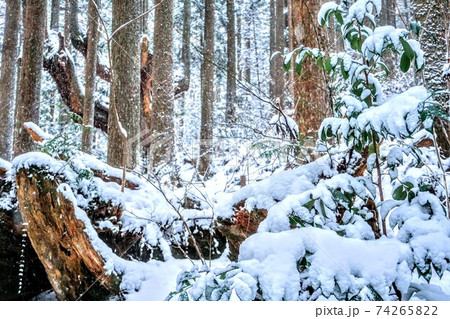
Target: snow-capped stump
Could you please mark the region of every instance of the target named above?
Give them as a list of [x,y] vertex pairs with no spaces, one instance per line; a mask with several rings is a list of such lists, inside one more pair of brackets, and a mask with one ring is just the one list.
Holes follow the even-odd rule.
[[230,252],[228,257],[232,261],[237,261],[241,244],[249,237],[257,232],[259,225],[267,216],[267,210],[255,208],[249,212],[245,207],[245,201],[242,201],[235,205],[235,211],[232,218],[224,219],[218,219],[218,223],[217,230],[227,238]]
[[77,300],[88,295],[90,299],[105,299],[111,293],[118,295],[119,291],[120,279],[112,273],[106,271],[106,262],[91,241],[90,237],[86,230],[88,225],[78,218],[76,200],[70,188],[66,183],[58,186],[57,177],[48,175],[31,166],[30,168],[20,167],[16,173],[17,196],[22,217],[27,224],[27,232],[33,246],[46,271],[51,284],[59,300]]
[[0,159],[0,262],[0,300],[28,300],[51,287],[45,275],[45,271],[32,247],[28,237],[22,236],[24,227],[17,208],[17,203],[14,197],[13,184],[10,178],[11,164],[8,162]]

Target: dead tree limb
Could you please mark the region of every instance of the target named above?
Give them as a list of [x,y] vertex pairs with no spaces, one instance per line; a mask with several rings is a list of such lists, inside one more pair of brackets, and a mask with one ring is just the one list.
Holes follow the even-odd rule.
[[[59,33],[59,48],[55,48],[53,43],[49,40],[46,44],[46,53],[44,57],[44,69],[49,72],[52,78],[55,82],[59,93],[63,101],[69,108],[73,112],[81,116],[83,115],[84,95],[83,91],[78,81],[74,65],[69,52],[68,53],[65,47],[63,34]],[[94,126],[105,132],[107,132],[109,108],[99,100],[95,100],[95,109]]]

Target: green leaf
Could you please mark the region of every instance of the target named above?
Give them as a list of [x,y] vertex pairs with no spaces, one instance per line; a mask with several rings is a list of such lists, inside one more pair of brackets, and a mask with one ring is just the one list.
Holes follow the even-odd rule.
[[409,191],[408,194],[408,201],[410,202],[416,197],[416,193],[412,191]]
[[307,208],[310,212],[314,206],[315,202],[315,199],[311,199],[310,201],[303,205],[303,207]]
[[290,215],[289,218],[290,225],[294,227],[301,228],[305,227],[306,226],[304,222],[298,217],[293,215]]
[[418,272],[419,278],[422,277],[429,283],[431,279],[432,275],[432,269],[430,263],[430,261],[426,261],[427,265],[427,269],[420,269],[419,267],[417,268]]
[[361,142],[362,141],[356,140],[355,141],[354,148],[357,153],[361,153],[363,148],[363,146]]
[[325,68],[327,72],[327,73],[331,73],[331,72],[333,68],[331,64],[331,59],[329,56],[326,60],[325,64]]
[[320,136],[321,136],[321,140],[323,141],[327,141],[326,133],[325,128],[322,128]]
[[381,62],[378,62],[378,65],[381,66],[381,67],[385,73],[386,76],[389,76],[390,72],[389,68],[388,67],[385,63]]
[[317,63],[319,67],[320,68],[324,68],[324,65],[323,58],[324,57],[320,56],[317,58]]
[[409,60],[413,60],[416,56],[416,54],[407,41],[402,38],[400,38],[400,41],[402,45],[404,50],[404,54],[406,54],[408,56]]
[[402,56],[401,59],[400,63],[400,67],[401,71],[405,73],[408,72],[409,69],[411,64],[411,60],[405,52]]
[[284,57],[283,64],[285,71],[289,71],[291,67],[291,64],[293,56],[298,53],[302,51],[303,49],[303,47],[300,47],[289,53]]
[[344,63],[342,60],[341,67],[341,72],[344,79],[346,80],[349,78],[349,74],[346,70],[345,72]]
[[410,190],[415,187],[414,186],[411,182],[404,182],[403,185],[406,189]]
[[403,184],[396,189],[394,190],[393,195],[393,199],[398,200],[405,200],[407,196],[407,192],[404,189]]
[[341,11],[337,10],[336,9],[335,14],[336,19],[339,23],[339,24],[343,25],[344,23],[343,17],[342,16]]

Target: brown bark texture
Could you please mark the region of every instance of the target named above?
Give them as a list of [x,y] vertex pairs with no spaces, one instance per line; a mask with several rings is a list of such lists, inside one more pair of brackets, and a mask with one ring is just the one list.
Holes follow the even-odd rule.
[[57,179],[51,179],[39,168],[33,168],[27,169],[20,169],[16,174],[17,197],[22,218],[27,224],[27,233],[32,245],[45,269],[49,280],[59,300],[79,300],[84,297],[90,299],[104,299],[110,292],[117,295],[119,291],[120,279],[114,275],[105,275],[105,261],[94,248],[85,230],[85,225],[76,217],[74,204],[62,193],[57,191],[58,185]]
[[83,123],[84,127],[82,135],[82,147],[84,152],[91,153],[93,145],[94,131],[89,128],[94,128],[95,106],[95,88],[97,67],[97,51],[99,36],[99,20],[97,8],[100,8],[101,0],[93,0],[89,2],[88,9],[88,24],[87,47],[87,51],[85,65],[85,94],[83,116]]
[[[294,99],[296,119],[300,129],[300,133],[306,135],[315,135],[325,117],[332,115],[326,74],[323,70],[319,69],[314,61],[306,59],[303,64],[301,75],[296,74],[294,86]],[[321,5],[320,1],[314,0],[292,0],[292,13],[294,25],[294,48],[298,47],[302,45],[313,48],[318,48],[324,50],[327,42],[324,29],[319,27],[318,22],[316,17]]]
[[14,153],[15,156],[34,150],[35,146],[29,135],[24,129],[23,124],[29,122],[39,123],[40,94],[41,86],[41,78],[43,63],[44,37],[45,33],[45,25],[47,14],[47,0],[26,0],[26,12],[24,24],[24,31],[22,63],[19,86],[17,109],[15,123],[15,130]]
[[[135,20],[134,22],[129,24],[114,35],[111,45],[112,77],[110,95],[110,108],[111,116],[109,116],[108,129],[108,164],[117,167],[123,167],[124,164],[131,169],[136,166],[140,147],[139,139],[140,127],[140,107],[141,103],[140,94],[140,32],[141,28],[139,20]],[[139,0],[124,1],[116,0],[112,0],[112,30],[113,32],[126,23],[136,18],[140,14]],[[125,154],[124,150],[126,150],[126,159],[123,158]],[[124,138],[125,131],[127,136]]]
[[184,74],[177,84],[175,90],[175,95],[188,91],[190,86],[191,70],[191,52],[190,48],[191,34],[191,0],[185,0],[183,8],[183,28],[182,39],[181,60],[183,67]]
[[154,57],[152,78],[153,76],[153,81],[152,86],[153,96],[151,118],[151,131],[152,135],[150,159],[150,163],[153,168],[163,164],[167,164],[172,161],[174,149],[174,120],[173,122],[174,106],[173,71],[173,58],[172,54],[173,44],[173,0],[157,0],[154,5],[158,5],[155,10],[154,35],[154,47],[153,51]]
[[205,176],[208,172],[212,161],[213,119],[214,97],[214,60],[215,56],[214,49],[214,35],[215,31],[214,27],[215,23],[215,0],[205,0],[204,40],[203,56],[203,60],[201,68],[201,121],[200,144],[200,154],[198,170],[201,175]]
[[[413,12],[416,20],[420,22],[422,26],[425,30],[432,30],[433,37],[424,32],[421,36],[421,43],[425,58],[424,80],[427,88],[434,91],[447,90],[450,88],[450,78],[443,78],[442,71],[445,64],[450,62],[444,52],[449,52],[450,41],[446,34],[449,35],[450,21],[449,0],[413,0]],[[437,118],[434,123],[437,138],[437,142],[444,157],[450,157],[450,122],[443,119]],[[438,97],[448,114],[450,115],[450,95],[446,94]]]
[[226,116],[227,122],[232,122],[235,120],[236,86],[236,37],[235,14],[235,0],[227,0],[227,17],[228,21],[227,28],[227,83],[226,106]]
[[0,122],[0,135],[2,139],[0,146],[0,158],[10,160],[12,156],[13,140],[13,133],[15,101],[16,68],[17,62],[17,52],[20,26],[21,4],[19,0],[6,0],[5,24],[2,51],[2,58],[0,80],[0,116],[2,119]]

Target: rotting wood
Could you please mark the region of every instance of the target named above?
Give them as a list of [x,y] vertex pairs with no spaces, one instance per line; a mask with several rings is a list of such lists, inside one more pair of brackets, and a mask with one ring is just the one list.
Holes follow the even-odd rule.
[[7,171],[5,167],[4,169],[1,165],[0,167],[0,178],[5,179],[6,177]]
[[152,60],[153,56],[149,52],[149,48],[150,42],[148,38],[144,37],[142,41],[141,48],[141,101],[142,119],[145,123],[145,128],[150,128],[151,118],[151,107],[152,99],[151,95],[152,75]]
[[45,268],[49,280],[59,300],[79,300],[83,295],[91,299],[104,299],[108,297],[107,292],[119,295],[119,278],[114,275],[105,275],[105,261],[94,248],[85,230],[85,225],[76,217],[74,204],[61,193],[57,191],[57,178],[53,179],[46,178],[45,174],[35,172],[33,168],[29,169],[21,168],[16,174],[17,196],[20,210],[23,220],[28,223],[27,232],[33,247]]
[[243,208],[246,201],[241,201],[234,206],[235,210],[234,216],[230,219],[218,219],[217,229],[227,238],[230,252],[228,257],[229,257],[231,261],[237,261],[239,253],[240,246],[247,238],[256,233],[260,223],[266,218],[268,213],[266,209],[259,209],[255,208],[252,212],[249,212]]

